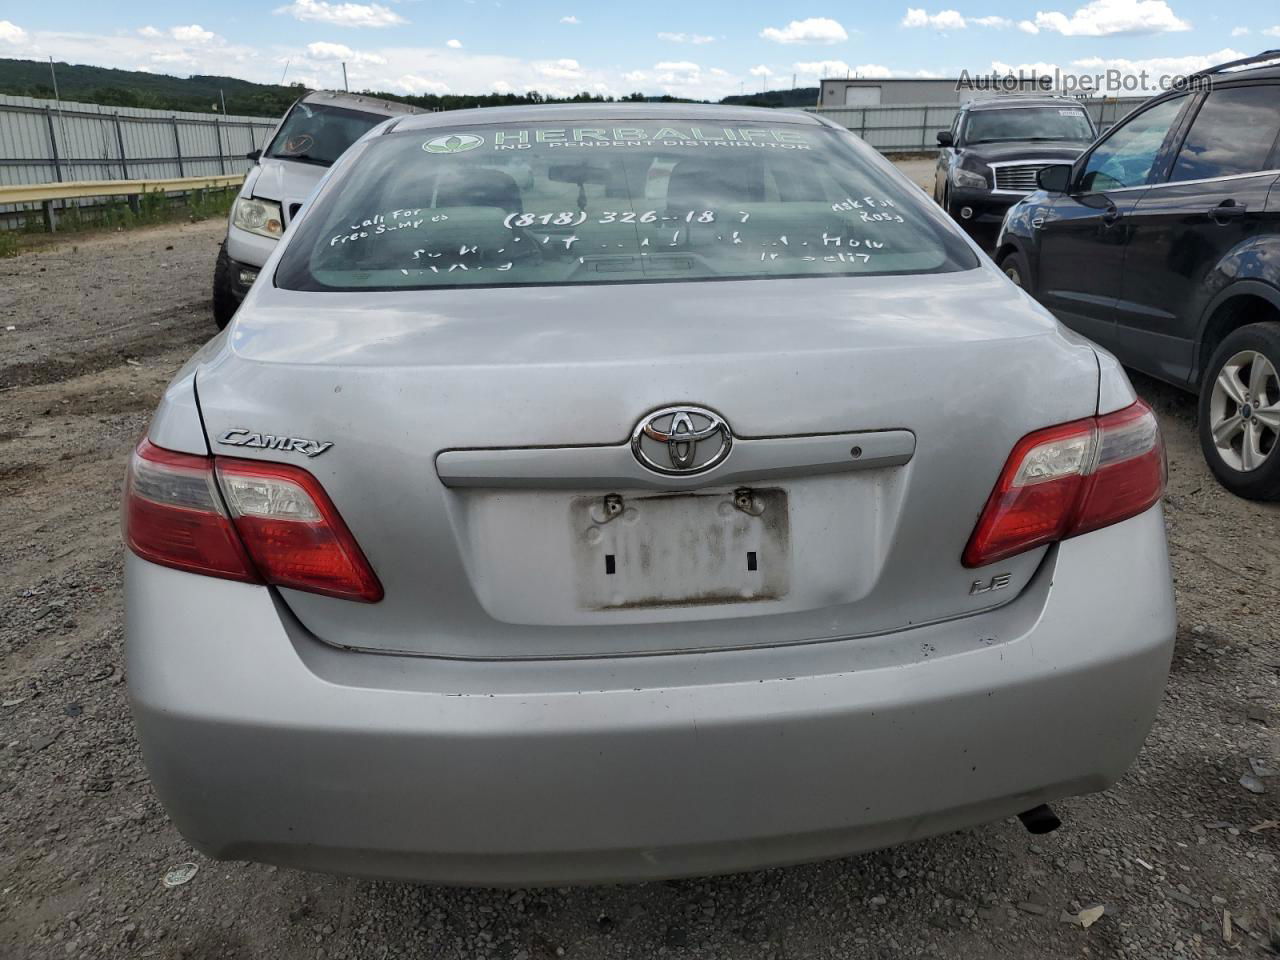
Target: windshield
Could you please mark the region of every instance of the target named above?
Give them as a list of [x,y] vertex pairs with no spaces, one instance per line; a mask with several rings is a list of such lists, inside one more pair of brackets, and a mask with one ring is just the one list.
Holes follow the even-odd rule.
[[368,141],[322,191],[282,258],[275,280],[282,288],[339,290],[724,279],[955,271],[976,267],[976,260],[961,238],[940,223],[920,192],[858,155],[849,136],[825,127],[784,123],[748,128],[695,121],[695,126],[629,119],[575,127],[542,123],[407,131]]
[[977,110],[970,113],[966,124],[965,143],[970,144],[1003,141],[1051,141],[1090,142],[1095,138],[1094,125],[1081,107],[1056,107],[1024,107]]
[[265,153],[269,157],[329,166],[353,143],[367,131],[387,118],[384,116],[322,104],[299,102],[290,111]]

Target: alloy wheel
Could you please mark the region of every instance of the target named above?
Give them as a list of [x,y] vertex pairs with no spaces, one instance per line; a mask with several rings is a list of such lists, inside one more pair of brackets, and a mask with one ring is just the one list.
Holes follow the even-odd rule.
[[1262,466],[1274,453],[1280,442],[1280,377],[1273,362],[1260,352],[1253,350],[1243,350],[1229,358],[1219,371],[1213,386],[1210,407],[1210,426],[1214,444],[1224,463],[1238,471],[1249,472]]

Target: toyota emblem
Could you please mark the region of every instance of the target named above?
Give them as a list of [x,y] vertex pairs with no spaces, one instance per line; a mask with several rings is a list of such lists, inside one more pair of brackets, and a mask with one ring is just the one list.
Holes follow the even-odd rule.
[[712,469],[729,455],[733,439],[729,426],[720,415],[708,409],[694,406],[672,406],[651,413],[642,419],[633,432],[631,444],[636,459],[646,468],[665,475],[692,475]]

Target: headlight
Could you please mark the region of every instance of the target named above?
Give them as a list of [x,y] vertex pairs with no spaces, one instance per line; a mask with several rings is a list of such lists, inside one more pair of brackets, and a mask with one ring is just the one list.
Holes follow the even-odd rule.
[[233,206],[232,221],[234,226],[255,234],[275,239],[280,237],[284,230],[280,204],[271,201],[251,198],[238,198]]
[[987,178],[984,174],[956,167],[952,171],[952,181],[955,186],[964,188],[985,189],[989,186]]

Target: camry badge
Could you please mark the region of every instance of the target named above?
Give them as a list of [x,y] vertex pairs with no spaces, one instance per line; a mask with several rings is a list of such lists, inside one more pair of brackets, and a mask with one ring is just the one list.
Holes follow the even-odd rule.
[[665,475],[692,475],[712,469],[728,456],[733,442],[732,433],[726,421],[718,414],[708,409],[694,406],[672,406],[651,413],[641,420],[633,432],[631,444],[635,457],[646,468]]
[[301,453],[310,458],[318,456],[332,447],[333,443],[300,438],[259,433],[243,428],[232,428],[218,438],[218,443],[233,446]]

